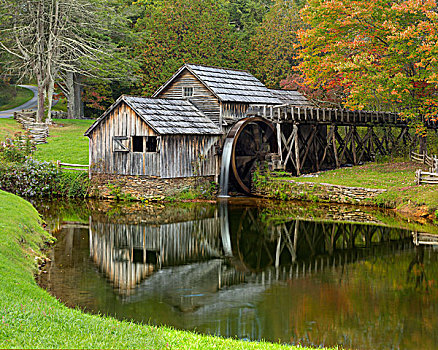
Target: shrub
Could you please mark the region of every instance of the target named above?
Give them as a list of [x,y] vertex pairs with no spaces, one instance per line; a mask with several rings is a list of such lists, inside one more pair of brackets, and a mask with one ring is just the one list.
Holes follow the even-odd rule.
[[64,171],[58,173],[58,183],[56,189],[53,189],[56,191],[56,195],[64,197],[79,198],[83,198],[87,197],[90,186],[90,181],[88,177],[88,173],[84,172],[75,173],[73,172]]
[[41,162],[34,160],[31,158],[26,158],[22,163],[18,162],[11,162],[13,163],[3,162],[0,163],[0,188],[4,190],[18,195],[24,197],[40,197],[49,196],[57,192],[59,172],[55,164],[47,162]]
[[16,162],[21,163],[25,162],[28,157],[32,155],[36,148],[31,138],[27,133],[25,135],[19,132],[14,134],[14,138],[8,138],[3,142],[0,143],[0,156],[1,160],[8,162]]

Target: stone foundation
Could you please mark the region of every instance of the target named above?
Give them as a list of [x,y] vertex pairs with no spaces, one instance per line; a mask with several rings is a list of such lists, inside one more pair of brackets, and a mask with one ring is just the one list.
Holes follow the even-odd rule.
[[162,199],[165,197],[174,197],[186,190],[204,185],[208,185],[214,180],[214,176],[164,179],[158,177],[144,176],[115,175],[113,174],[99,174],[92,176],[92,184],[91,195],[103,198],[121,198],[129,196],[139,199],[157,198]]
[[373,205],[371,200],[380,194],[387,191],[384,189],[374,189],[358,187],[350,187],[323,183],[297,182],[290,180],[277,180],[260,181],[254,185],[254,193],[264,197],[281,199],[286,200],[300,200],[319,201],[337,203],[355,204],[362,205]]

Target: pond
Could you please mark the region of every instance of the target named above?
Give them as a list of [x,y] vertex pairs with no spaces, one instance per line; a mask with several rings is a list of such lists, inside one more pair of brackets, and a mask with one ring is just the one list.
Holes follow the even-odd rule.
[[341,345],[346,348],[369,349],[430,349],[438,347],[438,252],[433,245],[414,245],[411,226],[402,224],[393,214],[374,210],[365,211],[352,207],[276,203],[243,199],[232,199],[216,204],[118,205],[108,202],[66,202],[34,203],[59,241],[48,254],[52,262],[37,280],[41,286],[69,306],[122,319],[158,325],[165,324],[176,328],[248,340],[261,340],[315,346]]

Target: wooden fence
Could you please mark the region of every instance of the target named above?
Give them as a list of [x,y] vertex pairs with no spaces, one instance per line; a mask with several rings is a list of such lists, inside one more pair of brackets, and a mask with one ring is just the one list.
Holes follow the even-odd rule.
[[430,156],[425,153],[421,154],[416,153],[412,151],[410,153],[410,159],[415,162],[427,165],[428,166],[431,173],[438,173],[438,156],[434,155]]
[[438,186],[438,173],[433,172],[425,172],[420,169],[416,171],[416,183],[417,185],[426,184],[437,184]]
[[46,143],[46,140],[49,135],[49,123],[40,123],[36,122],[36,112],[30,111],[24,111],[20,112],[14,112],[14,118],[21,124],[24,129],[28,131],[30,136],[31,136],[33,141],[37,144]]
[[419,245],[433,245],[438,246],[438,235],[434,234],[418,232],[412,232],[413,238],[413,243],[418,246]]
[[58,168],[62,169],[63,170],[83,171],[89,171],[89,165],[74,164],[66,163],[62,163],[62,162],[58,160],[57,163]]

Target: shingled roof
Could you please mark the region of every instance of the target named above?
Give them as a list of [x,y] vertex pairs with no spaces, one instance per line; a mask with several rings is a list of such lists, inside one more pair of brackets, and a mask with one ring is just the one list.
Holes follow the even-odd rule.
[[296,106],[311,107],[312,105],[309,101],[304,95],[297,91],[291,90],[280,90],[270,89],[271,93],[280,100],[281,100],[283,104],[288,104]]
[[233,102],[259,104],[282,104],[281,100],[272,95],[271,91],[262,83],[250,73],[245,71],[197,65],[189,64],[185,64],[176,72],[174,76],[159,89],[153,96],[157,96],[162,91],[185,69],[189,71],[203,83],[217,98],[223,102]]
[[135,97],[123,95],[84,133],[87,137],[99,123],[119,104],[123,101],[135,111],[139,117],[145,121],[154,131],[161,135],[170,134],[203,134],[218,135],[222,133],[220,129],[208,118],[192,104],[186,100],[177,100]]

